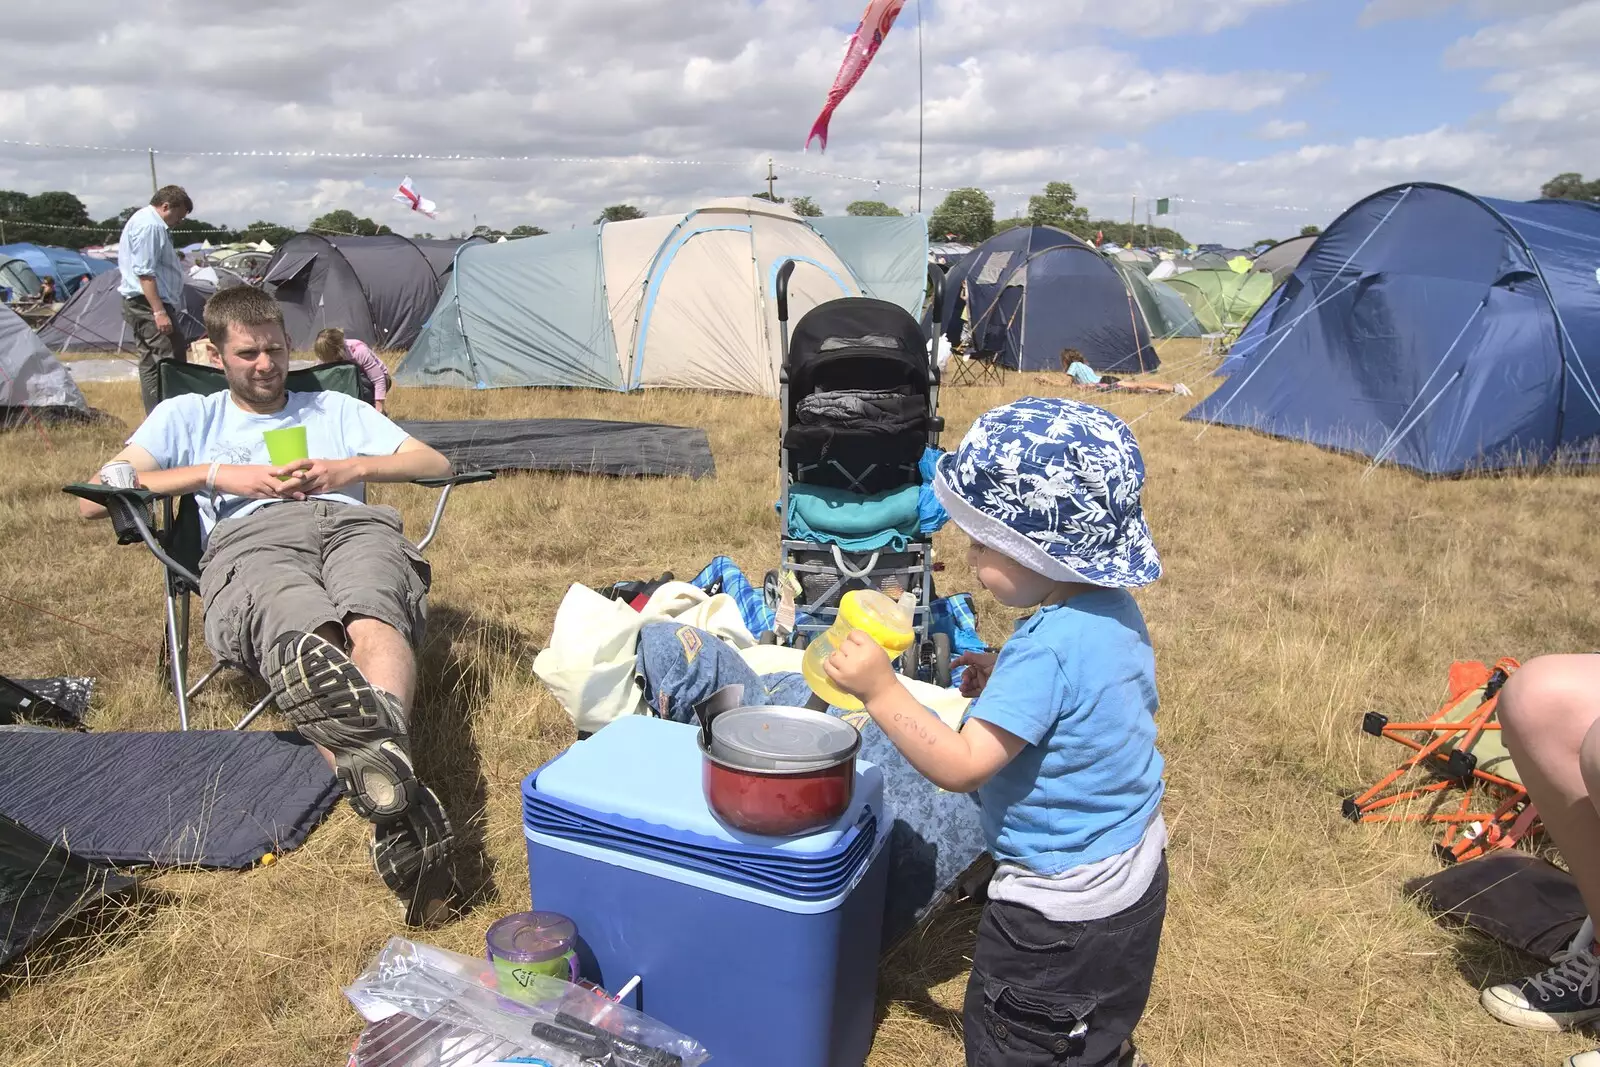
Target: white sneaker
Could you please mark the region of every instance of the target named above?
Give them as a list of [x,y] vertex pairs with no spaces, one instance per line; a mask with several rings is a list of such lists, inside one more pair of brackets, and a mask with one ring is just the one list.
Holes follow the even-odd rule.
[[[1484,990],[1479,1000],[1489,1014],[1510,1025],[1545,1031],[1568,1030],[1600,1018],[1600,961],[1593,953],[1593,942],[1578,943],[1553,957],[1554,966],[1530,977]],[[1596,1058],[1595,1067],[1600,1067],[1600,1058]]]
[[1591,1050],[1578,1053],[1564,1061],[1566,1067],[1600,1067],[1600,1050]]

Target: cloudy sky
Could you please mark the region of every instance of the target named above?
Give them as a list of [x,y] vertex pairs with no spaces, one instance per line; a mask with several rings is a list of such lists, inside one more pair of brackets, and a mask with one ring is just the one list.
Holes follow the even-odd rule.
[[[409,232],[532,223],[553,229],[588,223],[603,205],[629,201],[653,213],[761,188],[769,156],[779,165],[779,194],[810,194],[831,214],[855,198],[881,198],[908,210],[917,207],[918,0],[911,0],[866,77],[836,114],[828,153],[798,151],[832,79],[864,0],[404,0],[146,0],[65,0],[14,5],[0,41],[0,188],[76,191],[98,218],[149,196],[148,147],[153,147],[161,180],[184,183],[205,219],[239,225],[260,217],[295,226],[342,206]],[[1489,195],[1526,198],[1557,171],[1600,172],[1600,0],[922,0],[926,208],[952,187],[977,185],[995,197],[1000,215],[1017,214],[1046,180],[1071,180],[1093,213],[1126,217],[1133,199],[1179,198],[1177,224],[1191,239],[1240,243],[1325,223],[1355,198],[1399,181],[1430,178]],[[437,224],[408,215],[388,195],[405,174],[443,209]],[[374,153],[528,159],[376,159]],[[128,149],[122,152],[19,145],[15,141]]]

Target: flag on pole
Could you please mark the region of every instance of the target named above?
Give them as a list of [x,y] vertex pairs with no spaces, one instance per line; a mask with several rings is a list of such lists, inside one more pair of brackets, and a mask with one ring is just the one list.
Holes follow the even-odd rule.
[[400,184],[397,191],[393,196],[394,200],[408,205],[412,211],[417,211],[432,219],[437,218],[436,211],[436,204],[432,201],[421,197],[412,186],[409,176],[406,176]]
[[1159,216],[1171,214],[1170,198],[1159,198],[1156,202],[1156,207],[1155,214]]

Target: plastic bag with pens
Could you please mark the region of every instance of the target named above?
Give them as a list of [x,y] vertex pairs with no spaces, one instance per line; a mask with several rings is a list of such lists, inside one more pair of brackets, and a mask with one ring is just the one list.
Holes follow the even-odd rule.
[[710,1055],[692,1039],[589,988],[557,978],[541,979],[509,998],[499,990],[493,965],[484,960],[393,937],[369,966],[344,993],[370,1025],[350,1057],[350,1067],[488,1067],[499,1064],[542,1064],[546,1067],[699,1067]]

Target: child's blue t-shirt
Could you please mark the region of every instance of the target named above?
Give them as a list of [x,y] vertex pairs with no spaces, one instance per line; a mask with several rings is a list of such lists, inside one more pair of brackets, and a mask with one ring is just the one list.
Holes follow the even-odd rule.
[[1123,589],[1104,589],[1077,595],[1065,603],[1045,607],[1020,622],[1003,648],[985,688],[967,712],[1028,742],[1026,747],[977,792],[985,834],[995,858],[1048,876],[1116,855],[1137,845],[1164,795],[1163,760],[1155,746],[1157,698],[1153,651],[1143,618],[1132,596]]

